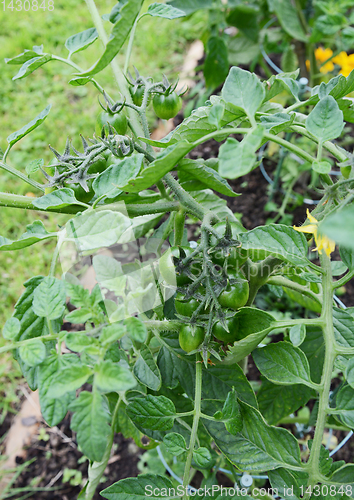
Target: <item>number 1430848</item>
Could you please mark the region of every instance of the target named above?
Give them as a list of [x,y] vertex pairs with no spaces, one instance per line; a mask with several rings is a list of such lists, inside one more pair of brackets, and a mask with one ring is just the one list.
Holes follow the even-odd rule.
[[3,7],[3,11],[9,10],[14,11],[40,11],[40,10],[44,11],[48,10],[49,11],[54,11],[54,0],[13,0],[7,1],[9,0],[4,0],[0,2]]

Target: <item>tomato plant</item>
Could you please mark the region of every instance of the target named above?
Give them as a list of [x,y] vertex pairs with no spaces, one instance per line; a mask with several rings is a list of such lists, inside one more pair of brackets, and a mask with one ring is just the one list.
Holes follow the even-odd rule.
[[101,136],[102,134],[107,135],[108,131],[108,125],[111,125],[116,131],[120,135],[124,135],[127,131],[127,118],[123,112],[115,114],[106,111],[102,111],[97,117],[96,132],[98,136]]
[[[182,105],[173,84],[137,73],[133,84],[127,71],[122,72],[115,58],[127,40],[125,69],[129,68],[135,30],[146,15],[172,19],[190,14],[191,2],[152,3],[141,13],[143,0],[129,0],[115,5],[109,17],[113,29],[109,40],[92,0],[87,0],[95,27],[72,36],[64,43],[70,52],[66,59],[46,52],[39,45],[7,61],[21,66],[18,78],[28,78],[35,69],[57,59],[72,68],[74,85],[92,84],[107,108],[100,116],[99,133],[83,138],[80,152],[68,141],[62,153],[50,146],[56,161],[41,170],[44,162],[35,162],[28,171],[10,164],[13,146],[47,119],[51,106],[45,107],[33,120],[8,136],[0,167],[35,190],[35,198],[11,193],[11,183],[0,194],[0,206],[34,211],[39,216],[18,239],[0,236],[0,251],[16,251],[50,239],[58,242],[48,275],[31,277],[2,330],[5,341],[0,352],[12,351],[30,388],[39,392],[42,415],[48,426],[58,426],[69,410],[75,439],[89,462],[88,480],[79,497],[91,500],[108,465],[116,431],[134,439],[139,447],[152,448],[163,442],[159,452],[181,457],[184,478],[151,473],[119,481],[99,493],[103,498],[135,500],[148,496],[190,499],[190,480],[199,481],[196,471],[203,472],[203,484],[218,487],[218,469],[226,470],[236,489],[226,496],[232,499],[252,474],[247,498],[258,499],[259,476],[265,477],[284,500],[326,498],[329,484],[335,500],[353,499],[353,463],[333,462],[322,442],[328,442],[329,429],[354,430],[353,338],[354,320],[352,308],[338,308],[335,293],[354,277],[353,195],[354,181],[352,152],[338,145],[346,123],[352,120],[351,101],[344,98],[354,90],[354,73],[335,77],[299,97],[298,70],[270,76],[266,81],[237,65],[230,68],[219,95],[213,95],[165,137],[156,141],[150,136],[146,110],[151,97],[157,114],[165,119],[175,115]],[[239,195],[228,181],[241,178],[256,169],[266,141],[301,159],[322,183],[317,202],[302,226],[270,223],[247,230],[225,202]],[[104,48],[99,60],[86,72],[70,57],[94,43],[100,34]],[[78,259],[89,258],[98,284],[89,292],[76,277]],[[189,154],[213,138],[221,143],[216,158],[205,160]],[[234,10],[245,19],[260,6],[223,3],[219,10],[237,20]],[[284,26],[290,18],[294,29],[294,5],[273,0],[271,6]],[[64,213],[68,222],[56,231],[48,231],[42,212]],[[99,82],[99,73],[111,63],[118,90],[104,91]],[[298,309],[273,312],[264,296],[270,290],[279,305],[285,295]],[[217,41],[207,42],[207,67],[226,54]],[[130,93],[129,85],[145,88],[146,99]],[[251,359],[262,376],[254,380],[248,366]],[[63,324],[81,325],[78,331],[63,330]],[[341,261],[330,262],[337,244]],[[314,243],[318,258],[314,261],[308,248]],[[310,27],[305,39],[317,44]],[[338,174],[342,167],[343,175],[332,176],[331,161]],[[294,424],[305,425],[306,437]],[[204,2],[215,12],[217,2]]]

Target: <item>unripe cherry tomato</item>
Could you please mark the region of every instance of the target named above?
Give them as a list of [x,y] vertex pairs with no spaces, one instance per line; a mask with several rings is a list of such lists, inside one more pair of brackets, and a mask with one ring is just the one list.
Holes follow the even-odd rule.
[[113,114],[109,112],[103,111],[97,117],[96,127],[96,131],[97,135],[101,136],[104,131],[104,135],[107,135],[108,131],[107,125],[110,124],[116,131],[118,135],[124,135],[127,131],[127,119],[125,115],[122,111],[118,113]]
[[179,335],[179,343],[181,348],[188,353],[198,348],[204,339],[204,329],[200,327],[195,327],[194,329],[189,325],[182,325]]
[[89,189],[88,193],[83,189],[81,185],[72,183],[73,184],[67,184],[64,186],[71,189],[74,191],[76,199],[84,203],[88,203],[93,197],[95,193],[92,187],[92,179],[89,179],[87,182]]
[[227,308],[236,310],[243,306],[247,303],[249,296],[249,284],[247,280],[241,279],[239,281],[228,285],[226,289],[219,295],[218,300],[221,306]]
[[167,120],[176,116],[182,107],[182,100],[174,90],[173,92],[167,95],[161,94],[156,94],[153,99],[153,107],[156,114],[159,118]]
[[179,293],[178,293],[175,299],[175,308],[177,313],[183,316],[191,317],[193,313],[197,309],[200,304],[196,299],[192,298],[185,300],[183,294]]
[[102,173],[108,166],[107,160],[103,158],[99,158],[101,159],[97,159],[93,164],[92,163],[88,169],[88,173],[90,174],[97,173]]
[[215,338],[222,341],[226,343],[232,343],[238,340],[238,332],[239,328],[237,316],[233,318],[225,320],[227,325],[229,332],[227,332],[220,322],[215,323],[212,329],[212,332]]

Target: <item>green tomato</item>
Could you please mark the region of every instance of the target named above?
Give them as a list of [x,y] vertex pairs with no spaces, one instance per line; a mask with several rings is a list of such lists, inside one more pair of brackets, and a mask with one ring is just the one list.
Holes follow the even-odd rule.
[[88,193],[83,189],[81,185],[77,184],[68,184],[64,187],[67,187],[73,190],[75,194],[76,199],[84,203],[89,203],[93,197],[95,193],[92,187],[92,179],[89,179],[87,182],[89,189]]
[[184,316],[191,317],[193,313],[197,309],[200,304],[197,300],[192,298],[188,300],[184,300],[184,298],[183,294],[179,293],[178,293],[175,299],[175,304],[176,312],[181,315]]
[[56,189],[57,191],[57,187],[53,186],[51,187],[46,187],[45,190],[45,195],[49,194],[55,191]]
[[125,135],[127,131],[127,119],[125,115],[122,111],[118,113],[113,114],[109,112],[103,111],[97,116],[96,128],[96,132],[98,136],[106,135],[108,131],[107,125],[110,124],[116,130],[117,134],[121,135]]
[[169,119],[175,117],[182,107],[182,100],[174,90],[173,92],[167,95],[161,94],[156,94],[153,99],[153,107],[156,114],[159,118],[164,119]]
[[249,296],[249,284],[247,280],[241,279],[237,282],[230,285],[219,295],[218,300],[221,306],[227,308],[236,310],[243,306],[247,303]]
[[188,353],[198,348],[204,339],[204,329],[200,327],[195,327],[194,329],[189,325],[182,325],[179,335],[179,343],[181,348]]
[[97,159],[93,164],[92,163],[88,169],[88,173],[90,174],[97,173],[101,173],[108,167],[108,163],[106,159],[103,158],[99,158],[101,159]]
[[345,179],[348,179],[351,173],[351,169],[352,169],[351,165],[346,165],[348,166],[342,166],[341,165],[340,170],[342,174]]
[[227,332],[220,322],[215,323],[212,329],[212,332],[215,338],[222,341],[226,343],[232,343],[239,339],[239,328],[237,316],[233,318],[225,320],[227,325],[229,332]]
[[[180,248],[182,248],[187,256],[191,254],[194,250],[189,247],[184,246],[182,247],[171,247],[163,254],[159,260],[159,266],[160,272],[163,278],[167,284],[175,286],[183,286],[187,284],[191,283],[191,279],[185,274],[176,274],[176,272],[172,256],[180,258]],[[198,266],[192,263],[190,267],[192,273],[198,275]]]

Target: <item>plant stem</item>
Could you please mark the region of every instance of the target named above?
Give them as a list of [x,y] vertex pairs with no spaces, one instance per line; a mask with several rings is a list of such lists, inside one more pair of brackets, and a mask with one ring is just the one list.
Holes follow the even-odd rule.
[[280,276],[273,276],[266,282],[269,284],[277,286],[283,286],[294,290],[298,292],[308,296],[315,300],[319,303],[321,303],[320,297],[312,291],[306,287],[302,285],[292,281],[284,277]]
[[313,442],[310,456],[308,464],[309,468],[309,478],[308,485],[312,487],[317,484],[321,476],[320,467],[320,457],[323,435],[326,423],[330,390],[334,361],[336,356],[333,320],[333,307],[332,309],[333,299],[332,276],[330,259],[324,252],[320,256],[321,264],[324,271],[322,282],[323,290],[323,302],[321,318],[323,334],[325,346],[325,356],[321,382],[319,389],[319,401],[318,414]]
[[24,174],[18,170],[8,165],[3,161],[0,161],[0,168],[6,171],[19,178],[23,181],[35,188],[43,192],[45,191],[45,190],[44,186],[33,180],[28,177]]
[[[0,206],[7,207],[49,212],[69,214],[75,214],[82,211],[82,207],[75,205],[64,207],[60,209],[43,209],[35,207],[32,202],[38,198],[32,198],[24,196],[6,193],[0,193]],[[161,201],[163,200],[152,203],[124,205],[130,217],[134,216],[163,213],[173,211],[178,211],[180,207],[179,203],[175,201]],[[97,210],[119,210],[114,204],[110,209],[110,205],[102,205],[97,208]]]
[[124,74],[126,74],[128,70],[131,56],[134,39],[137,25],[141,17],[138,16],[135,21],[130,34],[128,45],[126,53],[124,68]]
[[188,500],[187,488],[189,484],[190,471],[193,455],[193,453],[197,438],[198,427],[201,414],[201,404],[202,382],[202,364],[199,353],[196,356],[196,371],[195,390],[194,413],[192,429],[189,445],[189,449],[186,461],[184,472],[183,480],[184,494],[183,499]]
[[85,494],[85,500],[91,500],[96,492],[96,489],[107,466],[110,456],[114,438],[115,430],[114,430],[116,421],[118,414],[119,408],[122,401],[122,397],[120,394],[114,410],[112,418],[111,427],[112,431],[107,443],[107,446],[103,457],[101,462],[94,462],[89,465],[88,474],[88,482]]
[[[94,0],[85,0],[89,11],[102,43],[105,49],[109,40],[106,32],[104,28],[102,20],[97,8]],[[132,100],[124,74],[118,64],[115,58],[110,62],[112,70],[119,89],[129,104],[133,104]],[[138,135],[143,135],[143,131],[140,123],[135,112],[129,108],[128,109],[129,118],[132,124],[134,129]]]
[[[176,179],[169,172],[163,177],[166,183],[174,193],[183,207],[189,212],[198,218],[198,219],[203,220],[204,216],[205,216],[206,212],[202,206],[197,202],[184,190]],[[217,217],[215,214],[215,218]]]
[[[347,158],[346,155],[339,150],[336,146],[336,145],[329,141],[325,141],[322,146],[333,155],[336,159],[340,161],[344,161],[348,159]],[[315,138],[311,133],[307,131],[305,127],[301,125],[292,125],[291,128],[293,131],[298,133],[308,138],[317,143],[318,143],[318,139]]]
[[185,215],[185,211],[181,208],[177,213],[175,217],[174,226],[174,245],[177,246],[181,245],[182,243],[184,232]]
[[338,280],[333,283],[333,289],[336,289],[344,285],[354,277],[354,270],[347,273],[347,274]]

